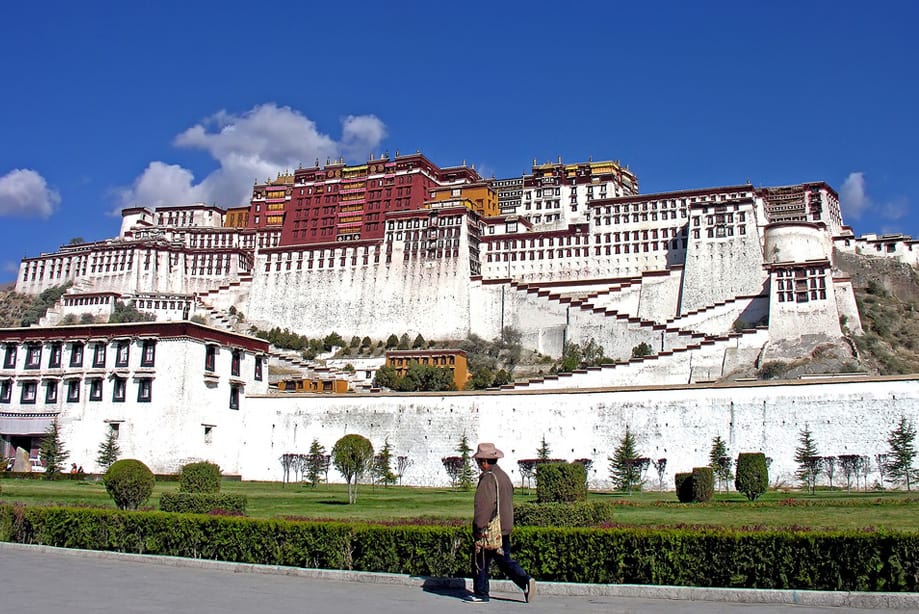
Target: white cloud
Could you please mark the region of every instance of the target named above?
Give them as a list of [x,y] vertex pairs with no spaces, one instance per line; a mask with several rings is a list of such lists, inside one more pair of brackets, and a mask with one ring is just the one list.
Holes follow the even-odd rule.
[[877,203],[868,191],[864,172],[851,172],[843,183],[839,192],[840,204],[844,219],[860,220],[866,214],[872,215],[881,220],[895,221],[904,217],[909,214],[909,201],[903,197],[898,197],[886,202]]
[[36,171],[29,169],[15,169],[0,178],[0,216],[37,217],[46,218],[51,215],[61,199],[59,193],[48,186],[46,180]]
[[365,161],[386,136],[385,124],[373,115],[349,116],[342,120],[342,137],[339,141],[319,132],[314,122],[289,107],[279,107],[274,104],[260,105],[239,116],[222,111],[177,135],[174,141],[175,146],[206,151],[218,162],[219,167],[196,183],[192,172],[180,166],[157,161],[151,162],[130,187],[119,191],[121,205],[177,205],[195,202],[207,202],[227,207],[245,204],[249,201],[253,181],[274,178],[277,173],[313,164],[317,158],[322,163],[342,156],[351,161]]
[[841,206],[844,218],[849,218],[860,219],[862,214],[868,209],[872,207],[872,203],[867,194],[864,173],[860,172],[851,172],[842,185],[839,194]]

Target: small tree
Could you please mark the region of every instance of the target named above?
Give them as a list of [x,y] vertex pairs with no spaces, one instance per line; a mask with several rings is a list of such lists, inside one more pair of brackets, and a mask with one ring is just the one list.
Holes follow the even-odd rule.
[[49,427],[42,441],[39,454],[41,460],[45,467],[44,479],[52,480],[63,474],[63,469],[64,461],[68,458],[69,454],[65,448],[60,435],[57,418],[56,417]]
[[659,492],[662,492],[663,484],[664,480],[664,476],[667,464],[667,458],[661,458],[656,460],[652,460],[652,464],[657,473],[658,478],[659,482]]
[[472,463],[472,450],[469,444],[467,436],[464,431],[455,450],[460,454],[462,464],[457,479],[459,487],[463,490],[467,490],[471,489],[475,475]]
[[361,477],[369,470],[374,455],[372,443],[363,436],[356,434],[347,434],[338,440],[332,448],[332,462],[341,475],[347,480],[349,504],[357,503],[357,485]]
[[840,468],[846,480],[846,484],[847,492],[851,492],[851,484],[854,476],[856,484],[856,490],[858,485],[859,467],[861,456],[856,454],[850,455],[839,455],[838,460]]
[[398,482],[401,487],[403,477],[405,473],[414,463],[412,459],[405,455],[397,456],[396,467],[396,473],[398,477]]
[[712,468],[715,482],[727,492],[729,483],[733,478],[732,468],[733,462],[728,453],[726,442],[718,435],[713,439],[709,457],[710,462],[709,466]]
[[907,491],[911,491],[911,482],[916,479],[913,463],[916,453],[914,445],[916,434],[915,426],[908,421],[905,416],[901,416],[896,428],[891,431],[887,439],[890,450],[888,454],[885,468],[888,481],[901,483],[905,482]]
[[412,348],[415,349],[424,348],[426,344],[424,337],[419,333],[414,340],[412,344]]
[[740,453],[737,459],[736,468],[735,487],[737,491],[743,493],[750,501],[754,501],[768,489],[768,469],[765,455],[761,453]]
[[456,456],[448,456],[441,459],[443,466],[449,477],[451,482],[451,488],[455,488],[459,479],[463,464],[463,460],[462,457]]
[[105,438],[99,446],[98,453],[96,461],[102,473],[105,473],[112,464],[117,461],[120,454],[120,447],[118,444],[118,433],[109,426]]
[[832,491],[835,473],[838,465],[838,461],[836,456],[824,456],[822,459],[822,467],[827,476],[829,484],[829,487]]
[[393,349],[397,347],[399,343],[399,338],[395,334],[391,334],[387,339],[385,343],[385,349],[390,350],[388,349]]
[[390,442],[386,439],[380,453],[375,456],[372,469],[374,481],[385,486],[395,483],[397,478],[392,469],[392,448]]
[[124,459],[114,462],[102,478],[106,489],[118,508],[124,510],[135,510],[149,499],[155,485],[155,477],[148,467],[139,460],[131,459]]
[[541,461],[545,461],[550,460],[551,450],[545,438],[544,433],[541,440],[540,448],[537,451],[537,458]]
[[311,487],[316,488],[322,477],[325,470],[323,465],[327,463],[324,446],[322,446],[317,438],[313,438],[308,454],[307,459],[306,478]]
[[811,494],[815,493],[816,480],[821,470],[822,460],[818,453],[816,444],[808,425],[799,433],[799,445],[796,449],[794,460],[798,463],[798,469],[796,473],[796,477],[803,482],[804,486]]
[[626,491],[630,496],[633,485],[640,485],[641,469],[637,464],[638,456],[635,439],[627,425],[625,433],[616,449],[613,457],[608,458],[610,475],[616,490]]

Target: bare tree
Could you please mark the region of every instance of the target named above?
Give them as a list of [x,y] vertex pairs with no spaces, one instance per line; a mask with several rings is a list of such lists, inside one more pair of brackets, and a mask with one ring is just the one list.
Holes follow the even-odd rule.
[[832,491],[833,485],[833,481],[835,473],[837,466],[837,456],[824,456],[823,459],[823,469],[827,476],[829,483],[829,487]]
[[444,467],[451,481],[451,488],[455,488],[460,477],[465,460],[460,456],[448,456],[441,459]]
[[860,466],[861,473],[863,482],[863,490],[866,491],[868,490],[868,479],[870,475],[871,471],[871,458],[867,455],[861,457]]
[[652,460],[652,464],[657,474],[659,482],[659,492],[662,492],[663,486],[664,476],[667,463],[667,458],[661,458],[656,460]]
[[523,459],[518,461],[518,467],[520,471],[521,479],[521,486],[522,488],[525,484],[529,492],[531,480],[535,477],[535,472],[539,459]]
[[415,462],[407,456],[397,456],[396,471],[398,478],[398,482],[401,487],[402,479],[404,474]]
[[860,470],[860,464],[861,456],[852,454],[850,455],[839,455],[838,458],[840,468],[846,480],[846,484],[847,492],[851,492],[851,486],[853,478],[855,478],[856,486],[856,490],[858,487],[858,478]]

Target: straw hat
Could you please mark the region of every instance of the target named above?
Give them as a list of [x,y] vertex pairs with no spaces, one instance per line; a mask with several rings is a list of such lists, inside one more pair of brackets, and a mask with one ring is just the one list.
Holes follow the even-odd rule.
[[502,458],[504,455],[502,451],[496,448],[493,443],[479,443],[473,458],[477,459],[492,460]]

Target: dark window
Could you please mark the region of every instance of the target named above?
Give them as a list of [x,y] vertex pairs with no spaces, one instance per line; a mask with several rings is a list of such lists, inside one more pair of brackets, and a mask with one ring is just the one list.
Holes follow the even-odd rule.
[[26,404],[32,404],[36,403],[37,389],[37,382],[33,381],[22,381],[21,403]]
[[16,365],[17,346],[14,344],[8,344],[5,351],[3,364],[4,368],[9,369],[14,369]]
[[126,340],[118,341],[117,345],[115,367],[127,367],[129,363],[130,342]]
[[241,355],[241,350],[234,350],[232,355],[231,366],[231,375],[237,377],[240,375]]
[[95,378],[90,381],[89,401],[102,401],[102,392],[103,384],[101,378]]
[[71,352],[70,367],[81,367],[83,363],[83,359],[84,343],[73,343],[71,347]]
[[0,383],[0,403],[11,403],[11,396],[12,384],[11,380],[2,380]]
[[80,380],[76,379],[72,379],[67,381],[67,402],[78,402],[80,399]]
[[106,360],[106,347],[105,343],[96,343],[94,346],[93,359],[92,366],[95,368],[104,368]]
[[151,402],[152,398],[152,379],[148,378],[142,378],[138,380],[138,394],[137,398],[138,402]]
[[26,358],[25,369],[40,369],[42,346],[35,344],[31,344],[27,347],[26,354]]
[[56,403],[58,399],[58,382],[55,380],[50,380],[46,382],[46,389],[45,402],[50,404],[51,403]]
[[255,356],[255,362],[254,379],[258,381],[262,381],[263,377],[262,356]]
[[51,345],[49,356],[48,368],[60,368],[62,361],[62,343],[55,343]]
[[113,396],[112,398],[113,402],[124,402],[126,394],[126,380],[123,378],[117,378],[117,377],[113,379]]
[[231,386],[230,391],[230,395],[229,406],[231,410],[239,410],[239,386]]
[[155,354],[156,340],[144,340],[143,343],[141,362],[141,367],[152,367],[155,363]]
[[206,348],[205,370],[212,372],[215,370],[216,357],[217,351],[217,347],[209,344]]

